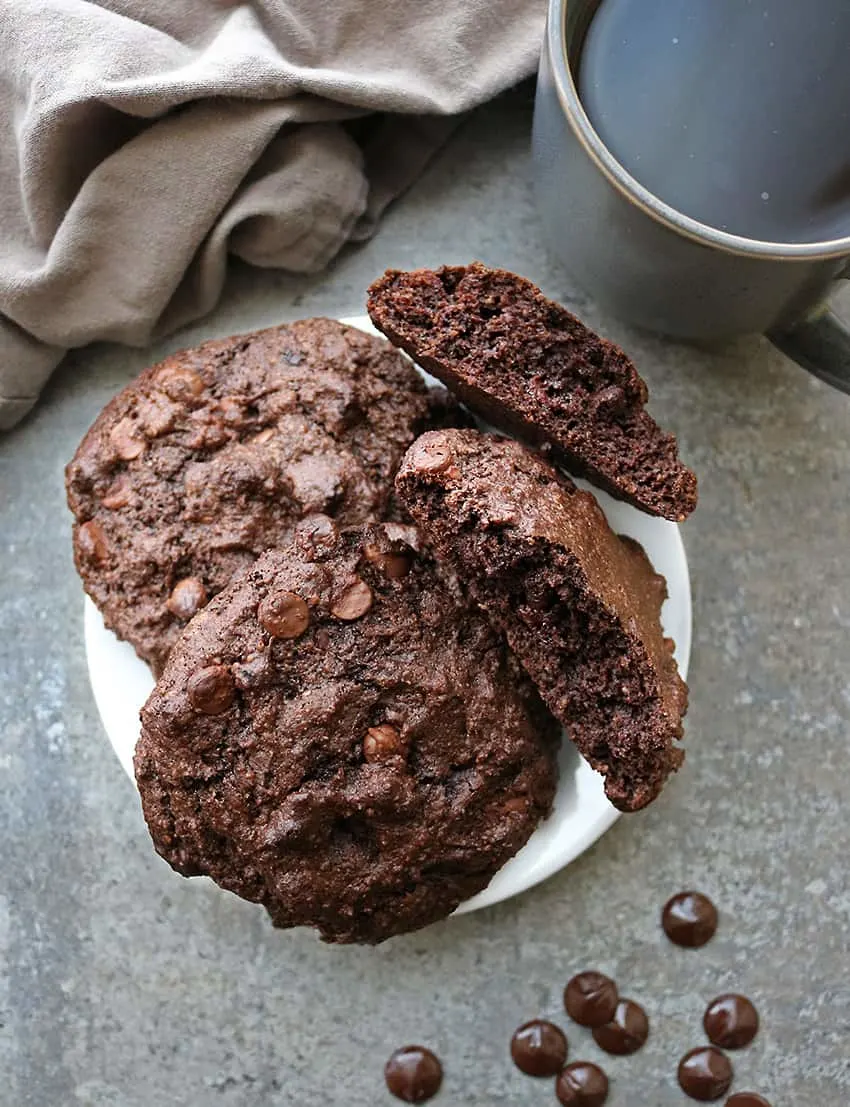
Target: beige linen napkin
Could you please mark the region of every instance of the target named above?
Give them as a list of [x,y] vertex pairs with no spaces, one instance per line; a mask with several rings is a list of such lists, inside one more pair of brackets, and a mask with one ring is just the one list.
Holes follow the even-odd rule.
[[542,35],[545,0],[198,0],[0,0],[0,427],[12,426],[27,410],[66,349],[100,339],[140,345],[211,309],[222,289],[228,253],[253,264],[304,272],[319,270],[347,240],[369,235],[386,204],[412,181],[450,130],[455,117],[534,71]]

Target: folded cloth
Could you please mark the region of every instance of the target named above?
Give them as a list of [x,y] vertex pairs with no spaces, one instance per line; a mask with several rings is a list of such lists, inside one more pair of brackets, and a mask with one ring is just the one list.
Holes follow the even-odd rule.
[[140,345],[212,309],[222,289],[228,253],[258,265],[305,273],[323,268],[346,241],[369,236],[387,203],[411,183],[462,113],[533,72],[543,33],[544,0],[164,0],[0,0],[0,336],[0,427],[12,426],[29,408],[65,350],[99,339]]

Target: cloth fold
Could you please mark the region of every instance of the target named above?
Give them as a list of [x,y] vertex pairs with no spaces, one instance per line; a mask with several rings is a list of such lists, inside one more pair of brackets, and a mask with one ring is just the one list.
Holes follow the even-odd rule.
[[533,72],[542,39],[546,0],[337,0],[332,4],[313,0],[0,0],[0,372],[0,428],[10,426],[23,416],[65,351],[98,339],[141,345],[211,310],[220,295],[230,253],[254,265],[311,273],[327,265],[345,242],[370,236],[388,202],[409,186],[464,113]]

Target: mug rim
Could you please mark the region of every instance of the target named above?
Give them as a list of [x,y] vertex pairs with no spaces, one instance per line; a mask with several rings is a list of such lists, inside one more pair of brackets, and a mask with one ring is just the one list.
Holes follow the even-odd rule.
[[547,46],[557,94],[566,118],[577,139],[600,171],[621,194],[659,224],[702,245],[718,248],[728,253],[766,258],[779,261],[828,260],[850,254],[850,234],[840,238],[808,243],[775,242],[749,238],[718,229],[685,214],[663,201],[632,176],[613,155],[593,126],[581,102],[568,59],[569,55],[566,37],[566,10],[571,0],[550,0],[547,28]]

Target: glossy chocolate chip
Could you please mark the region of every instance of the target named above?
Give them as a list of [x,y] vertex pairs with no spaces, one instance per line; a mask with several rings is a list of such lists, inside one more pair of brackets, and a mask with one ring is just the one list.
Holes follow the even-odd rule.
[[698,948],[706,944],[715,934],[718,923],[718,914],[716,908],[710,899],[701,893],[693,891],[684,891],[674,896],[665,904],[662,914],[662,926],[668,938],[677,945],[687,948]]
[[678,1066],[678,1081],[685,1094],[698,1101],[709,1102],[722,1098],[728,1091],[733,1079],[733,1069],[730,1061],[722,1052],[714,1047],[699,1047],[691,1051],[683,1057]]
[[533,1020],[518,1027],[511,1040],[511,1055],[515,1065],[523,1072],[534,1077],[544,1077],[557,1075],[565,1064],[568,1048],[567,1039],[561,1030],[552,1023],[544,1020]]
[[235,699],[235,684],[229,669],[222,665],[210,665],[196,672],[188,679],[187,692],[190,702],[195,709],[203,714],[214,715],[221,714],[229,709]]
[[593,1063],[580,1061],[568,1065],[560,1074],[556,1082],[556,1096],[563,1107],[601,1107],[607,1100],[609,1088],[609,1081],[604,1071]]
[[579,1025],[592,1028],[604,1025],[614,1017],[618,1000],[618,991],[615,982],[604,974],[594,971],[587,971],[575,975],[567,984],[563,996],[566,1013]]
[[353,582],[347,585],[334,600],[331,606],[331,613],[337,618],[344,621],[353,621],[358,619],[368,612],[372,605],[373,595],[369,585],[360,578],[356,578]]
[[385,1065],[385,1079],[387,1087],[392,1094],[407,1103],[422,1103],[436,1095],[442,1083],[442,1067],[438,1058],[429,1050],[421,1046],[409,1045],[395,1051]]
[[258,619],[263,628],[273,637],[283,639],[294,639],[300,637],[308,628],[310,621],[309,607],[303,598],[292,592],[285,591],[268,594],[258,607]]
[[182,620],[188,620],[207,603],[207,592],[202,582],[195,577],[188,577],[177,582],[171,592],[166,604],[169,611],[176,617]]
[[363,754],[366,761],[372,763],[382,761],[394,756],[403,755],[406,751],[406,743],[404,743],[398,730],[389,724],[382,724],[369,728],[363,741]]
[[419,472],[439,473],[445,470],[453,463],[453,454],[446,444],[425,439],[420,439],[410,448],[409,462]]
[[726,1102],[725,1107],[771,1107],[770,1102],[765,1098],[757,1093],[749,1092],[740,1092],[732,1095]]
[[132,420],[127,417],[115,424],[110,433],[110,441],[117,455],[123,460],[132,460],[140,456],[146,448],[146,441],[138,435],[136,428]]
[[645,1043],[649,1034],[649,1021],[643,1008],[632,1000],[620,999],[617,1004],[614,1017],[607,1023],[592,1030],[593,1038],[602,1049],[614,1055],[629,1055],[639,1050]]
[[88,560],[101,565],[107,561],[109,552],[106,537],[100,525],[93,519],[79,526],[77,533],[77,541],[79,550],[82,556]]
[[756,1008],[747,997],[737,994],[725,994],[712,1001],[706,1010],[703,1021],[704,1028],[710,1041],[716,1045],[726,1049],[740,1049],[750,1044],[756,1036],[759,1028],[759,1018]]

